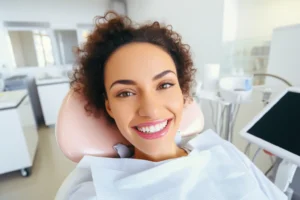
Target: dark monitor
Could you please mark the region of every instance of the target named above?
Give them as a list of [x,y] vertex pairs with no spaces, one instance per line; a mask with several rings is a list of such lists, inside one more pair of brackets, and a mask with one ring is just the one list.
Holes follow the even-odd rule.
[[289,154],[293,154],[292,158],[296,159],[297,158],[300,164],[300,88],[296,89],[290,88],[290,89],[281,94],[268,105],[264,108],[262,112],[257,115],[246,127],[241,133],[243,137],[244,137],[252,143],[254,143],[263,148],[271,152],[280,157],[285,157]]

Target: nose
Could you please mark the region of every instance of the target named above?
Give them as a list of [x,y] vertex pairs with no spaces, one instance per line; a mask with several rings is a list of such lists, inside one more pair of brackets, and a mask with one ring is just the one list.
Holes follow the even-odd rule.
[[158,98],[153,94],[149,94],[147,95],[143,95],[140,99],[138,111],[139,116],[144,117],[150,118],[153,119],[157,119],[159,114],[160,108],[161,106]]

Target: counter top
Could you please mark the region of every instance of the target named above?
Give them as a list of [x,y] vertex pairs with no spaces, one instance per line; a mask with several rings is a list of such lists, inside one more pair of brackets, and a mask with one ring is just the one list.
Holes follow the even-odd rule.
[[48,85],[54,84],[65,83],[69,83],[70,81],[68,77],[57,77],[53,78],[49,78],[41,79],[36,78],[36,84],[37,86]]
[[18,106],[23,100],[27,95],[27,90],[18,90],[14,91],[0,92],[0,111],[6,109],[12,109],[18,107]]

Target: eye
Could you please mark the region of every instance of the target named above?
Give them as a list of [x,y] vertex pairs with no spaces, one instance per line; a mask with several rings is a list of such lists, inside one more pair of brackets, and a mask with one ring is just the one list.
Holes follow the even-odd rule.
[[132,96],[135,94],[131,92],[122,92],[118,94],[117,97],[125,98],[126,97]]
[[160,85],[159,88],[160,89],[166,89],[171,87],[175,84],[168,83],[164,83]]

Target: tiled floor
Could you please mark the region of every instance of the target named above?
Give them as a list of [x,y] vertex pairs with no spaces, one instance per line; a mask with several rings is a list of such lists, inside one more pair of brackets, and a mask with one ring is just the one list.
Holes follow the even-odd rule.
[[54,128],[49,128],[43,127],[39,129],[39,143],[37,153],[35,159],[34,165],[32,169],[32,173],[30,177],[25,178],[21,176],[19,171],[6,174],[0,176],[0,200],[53,200],[58,189],[65,178],[72,170],[76,165],[70,161],[66,158],[64,156],[59,149],[56,143],[54,132]]

